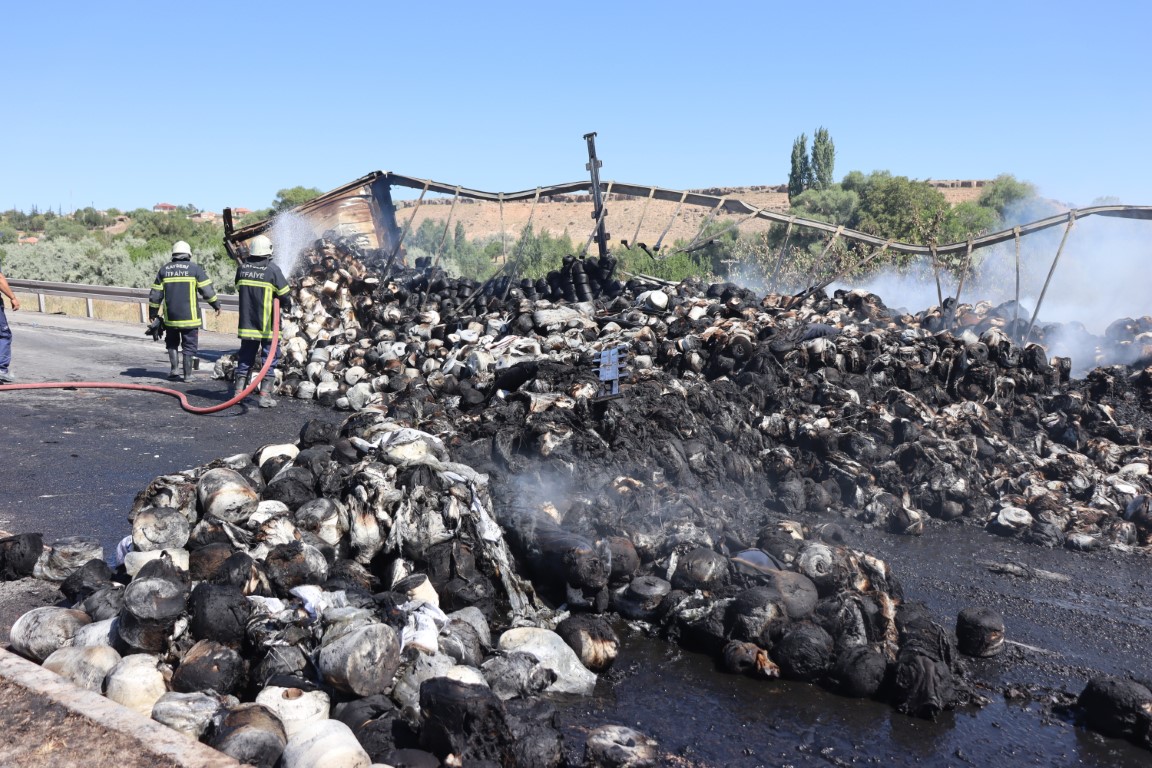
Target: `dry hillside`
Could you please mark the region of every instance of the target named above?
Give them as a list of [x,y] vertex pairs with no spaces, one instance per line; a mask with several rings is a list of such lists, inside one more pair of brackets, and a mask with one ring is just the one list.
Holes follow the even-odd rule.
[[[530,214],[535,231],[546,231],[557,236],[567,233],[581,247],[593,230],[592,204],[587,196],[576,196],[575,201],[541,200],[532,214],[532,201],[503,204],[481,203],[461,199],[452,212],[452,222],[462,222],[470,238],[499,237],[503,231],[511,241],[528,222]],[[654,245],[666,228],[665,245],[680,240],[691,241],[709,218],[709,209],[685,205],[675,217],[677,203],[626,197],[612,194],[607,204],[608,214],[605,220],[611,243],[622,239]],[[786,186],[767,187],[734,187],[697,190],[704,193],[739,199],[753,206],[776,212],[787,212],[789,207]],[[440,199],[421,203],[412,219],[415,200],[397,201],[397,220],[403,227],[411,218],[413,230],[427,219],[443,222],[449,215],[451,199]],[[987,182],[981,180],[929,182],[937,186],[951,204],[977,199]],[[740,225],[741,232],[746,234],[764,231],[769,223],[754,218]],[[719,222],[730,222],[741,217],[723,215],[716,217]]]

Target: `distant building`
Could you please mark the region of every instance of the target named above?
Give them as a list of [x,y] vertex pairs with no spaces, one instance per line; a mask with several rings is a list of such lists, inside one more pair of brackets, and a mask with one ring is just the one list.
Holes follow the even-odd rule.
[[153,206],[153,212],[170,213],[177,210],[177,206],[169,203],[158,203]]
[[217,220],[219,216],[217,213],[209,211],[201,211],[189,216],[188,218],[193,221],[204,222],[212,222]]
[[39,237],[29,235],[31,236],[23,236],[18,238],[18,244],[25,244],[29,245],[38,243]]
[[249,209],[241,207],[237,207],[232,209],[234,218],[240,218],[253,212]]

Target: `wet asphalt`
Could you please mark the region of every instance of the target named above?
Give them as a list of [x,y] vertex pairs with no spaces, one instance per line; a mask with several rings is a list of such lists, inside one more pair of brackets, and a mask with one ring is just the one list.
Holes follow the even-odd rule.
[[[264,444],[294,441],[306,420],[317,418],[337,422],[342,415],[309,402],[281,399],[275,408],[259,409],[253,396],[243,405],[206,417],[185,412],[174,397],[144,392],[76,388],[0,392],[0,530],[42,532],[46,542],[62,536],[81,534],[99,538],[107,550],[130,531],[127,518],[134,497],[156,476],[197,466],[219,457],[250,452]],[[211,380],[211,364],[219,355],[236,351],[239,341],[226,335],[201,333],[201,366],[190,383],[167,382],[168,358],[163,345],[143,336],[144,326],[19,311],[7,313],[14,332],[12,371],[20,383],[101,381],[161,386],[185,392],[193,405],[208,406],[224,401],[225,382]]]
[[[846,699],[810,685],[756,681],[721,673],[709,657],[685,652],[624,623],[617,627],[625,642],[619,660],[591,698],[561,702],[560,718],[575,761],[587,729],[609,722],[633,726],[657,739],[671,762],[680,765],[1022,765],[1147,766],[1152,760],[1147,750],[1090,732],[1072,722],[1053,702],[1068,701],[1096,673],[1152,678],[1152,559],[1140,553],[1054,551],[995,536],[968,524],[931,522],[923,537],[896,536],[829,516],[847,530],[849,545],[873,552],[890,563],[904,586],[906,599],[923,601],[947,629],[962,608],[985,605],[1004,614],[1010,648],[994,660],[967,660],[972,682],[989,704],[947,713],[934,723],[902,716],[883,703]],[[184,413],[173,397],[111,390],[0,391],[0,530],[42,532],[46,541],[75,533],[97,537],[108,551],[129,531],[127,515],[135,495],[155,477],[271,443],[292,441],[309,418],[337,422],[344,416],[309,402],[282,399],[276,408],[238,407],[208,417]],[[164,346],[143,337],[143,326],[10,311],[15,338],[13,371],[23,383],[55,381],[115,381],[164,385],[187,392],[196,405],[222,402],[224,384],[209,377],[212,360],[237,348],[234,337],[202,333],[203,366],[190,383],[168,384]],[[991,572],[985,563],[1017,563],[1067,576],[1069,580],[1028,579]]]

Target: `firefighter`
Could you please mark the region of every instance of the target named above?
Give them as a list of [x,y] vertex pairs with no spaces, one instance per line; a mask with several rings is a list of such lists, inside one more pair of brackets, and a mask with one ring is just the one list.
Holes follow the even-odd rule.
[[[279,298],[281,311],[291,308],[291,297],[289,284],[282,272],[271,260],[273,250],[271,241],[267,236],[257,235],[251,240],[248,258],[238,267],[235,280],[239,301],[239,313],[238,334],[241,344],[230,392],[232,397],[243,387],[259,351],[262,358],[266,357],[271,347],[273,320],[273,298]],[[275,381],[275,370],[280,354],[279,347],[260,388],[259,407],[264,408],[275,406],[277,401],[272,398]]]
[[[220,312],[220,305],[212,283],[202,266],[191,260],[191,250],[187,242],[177,241],[172,247],[171,260],[160,269],[149,296],[149,320],[162,316],[165,332],[165,343],[171,367],[169,379],[189,381],[198,349],[198,333],[202,323],[198,295],[208,302],[218,316]],[[181,346],[183,350],[182,368],[180,356]]]

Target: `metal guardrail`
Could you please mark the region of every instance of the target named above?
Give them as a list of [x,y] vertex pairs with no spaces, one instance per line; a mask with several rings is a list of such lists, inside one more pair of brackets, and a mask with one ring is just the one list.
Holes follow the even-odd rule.
[[[91,300],[105,300],[137,303],[142,305],[142,320],[147,320],[146,304],[148,304],[150,289],[144,288],[133,288],[28,280],[8,279],[12,290],[38,294],[40,304],[39,311],[45,311],[43,296],[47,295],[86,299],[89,304],[89,315],[92,315]],[[238,297],[234,295],[217,294],[222,311],[238,311]]]

